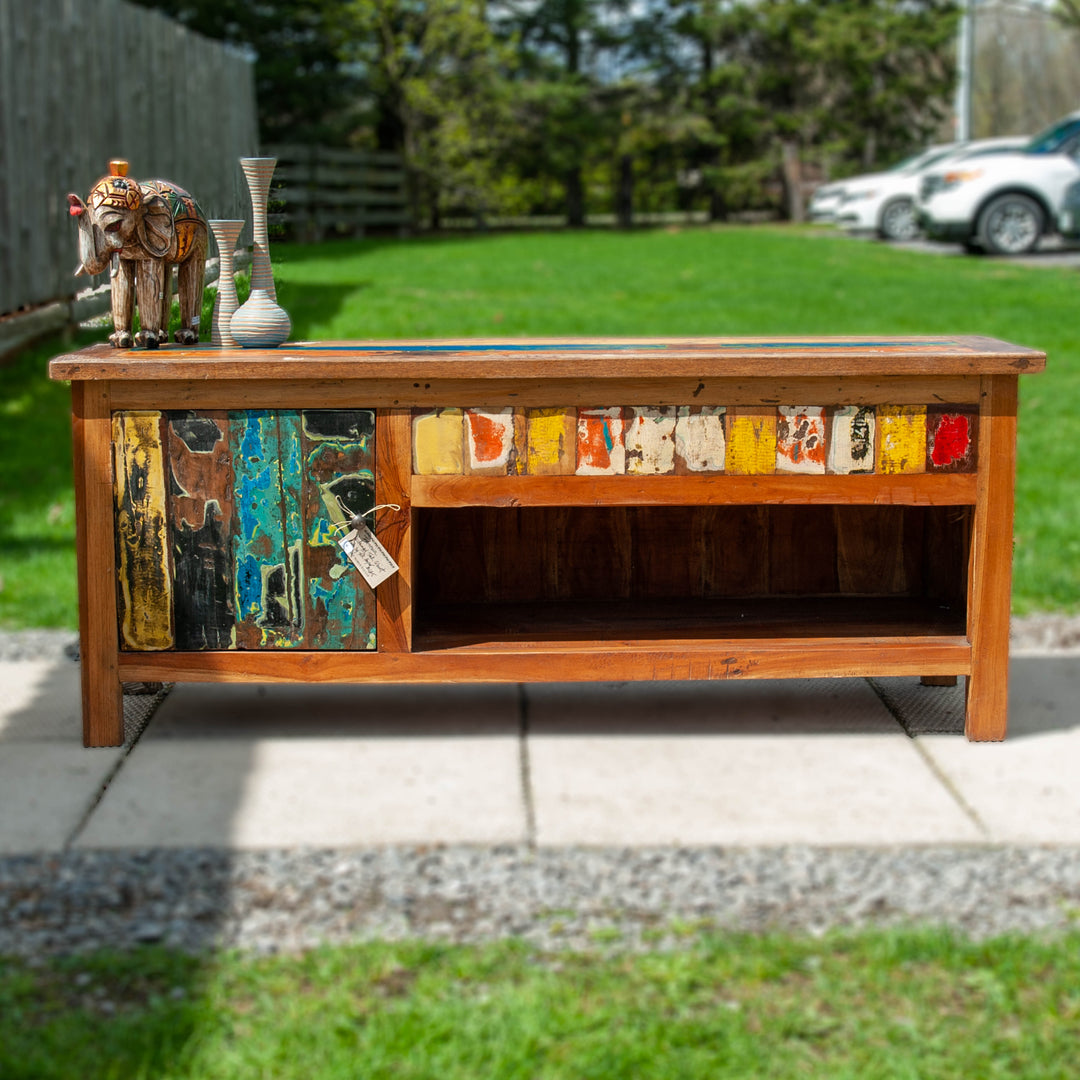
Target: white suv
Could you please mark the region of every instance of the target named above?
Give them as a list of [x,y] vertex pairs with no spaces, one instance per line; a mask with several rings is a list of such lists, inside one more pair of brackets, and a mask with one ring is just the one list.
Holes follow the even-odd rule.
[[925,232],[934,239],[962,242],[969,250],[982,250],[999,254],[1021,254],[1034,250],[1043,234],[1054,230],[1066,189],[1080,177],[1080,112],[1072,113],[1033,139],[1023,151],[998,155],[985,161],[957,164],[955,168],[933,169],[923,173],[918,200],[918,219]]
[[847,190],[854,188],[860,188],[880,182],[886,185],[896,177],[915,173],[925,165],[940,158],[962,144],[952,143],[933,146],[924,151],[905,159],[885,172],[859,175],[825,185],[816,189],[808,207],[809,219],[814,222],[834,222],[839,224],[838,217],[844,206]]
[[903,241],[915,239],[919,232],[916,205],[921,179],[927,170],[950,168],[960,162],[1021,149],[1027,145],[1029,139],[1025,136],[979,140],[936,147],[900,168],[890,172],[856,178],[846,185],[835,218],[837,224],[850,231],[875,233],[884,240]]

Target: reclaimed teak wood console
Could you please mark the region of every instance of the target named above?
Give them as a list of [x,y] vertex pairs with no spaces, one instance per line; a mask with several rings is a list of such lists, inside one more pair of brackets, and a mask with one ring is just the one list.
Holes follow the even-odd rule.
[[[76,473],[84,734],[87,746],[122,742],[122,683],[132,681],[442,682],[706,679],[893,675],[966,677],[966,733],[973,740],[1005,736],[1017,376],[1044,368],[1043,353],[981,337],[897,339],[379,342],[289,345],[269,351],[170,347],[146,354],[97,346],[52,361],[51,377],[71,380]],[[372,508],[376,534],[401,569],[371,592],[337,546],[343,520]]]

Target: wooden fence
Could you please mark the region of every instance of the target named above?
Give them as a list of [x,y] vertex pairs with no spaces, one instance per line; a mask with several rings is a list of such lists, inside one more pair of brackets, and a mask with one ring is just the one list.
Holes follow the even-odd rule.
[[412,225],[408,203],[404,165],[400,156],[390,152],[344,150],[315,146],[277,146],[266,148],[266,155],[278,158],[271,195],[270,222],[285,226],[296,238],[310,241],[336,235],[363,235],[369,228],[404,230]]
[[69,218],[66,194],[73,191],[84,198],[97,179],[108,172],[109,158],[128,158],[134,179],[165,177],[192,192],[208,217],[251,219],[250,197],[237,158],[259,152],[252,63],[248,56],[186,30],[161,14],[118,0],[0,0],[0,315],[66,298],[95,281],[71,276],[78,261],[76,228]]

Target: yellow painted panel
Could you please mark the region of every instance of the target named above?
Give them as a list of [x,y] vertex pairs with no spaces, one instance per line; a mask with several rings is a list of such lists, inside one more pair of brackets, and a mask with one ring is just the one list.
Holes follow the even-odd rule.
[[461,408],[446,408],[413,415],[413,439],[414,473],[420,475],[457,475],[463,472],[463,413]]
[[926,421],[926,407],[918,405],[893,406],[886,405],[877,407],[877,472],[887,474],[925,473]]
[[725,472],[734,475],[752,475],[773,474],[776,464],[777,423],[775,410],[759,410],[734,408],[728,411],[728,427],[725,464]]
[[167,649],[173,647],[173,586],[169,563],[166,508],[166,491],[161,416],[159,411],[115,413],[112,422],[113,447],[115,458],[115,501],[117,540],[120,633],[124,647],[138,651]]
[[531,475],[561,475],[574,473],[576,466],[576,450],[577,418],[575,409],[527,409],[527,472]]

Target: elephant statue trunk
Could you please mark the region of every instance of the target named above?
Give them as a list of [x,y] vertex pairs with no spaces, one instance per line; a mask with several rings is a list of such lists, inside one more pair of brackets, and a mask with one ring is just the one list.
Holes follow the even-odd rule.
[[[68,194],[69,214],[77,219],[80,263],[75,275],[101,273],[118,254],[118,268],[111,282],[114,331],[109,340],[115,347],[129,348],[136,344],[153,350],[166,341],[172,294],[172,266],[178,267],[181,325],[174,339],[185,346],[198,342],[208,236],[206,220],[194,198],[176,185],[160,179],[140,183],[127,178],[128,162],[117,160],[110,162],[110,173],[93,187],[85,204],[76,194]],[[141,328],[133,337],[131,326],[137,297]]]
[[103,272],[109,265],[113,252],[107,248],[104,233],[100,227],[96,225],[79,198],[69,194],[70,214],[78,219],[79,264],[75,271],[75,276],[88,275],[93,276]]

